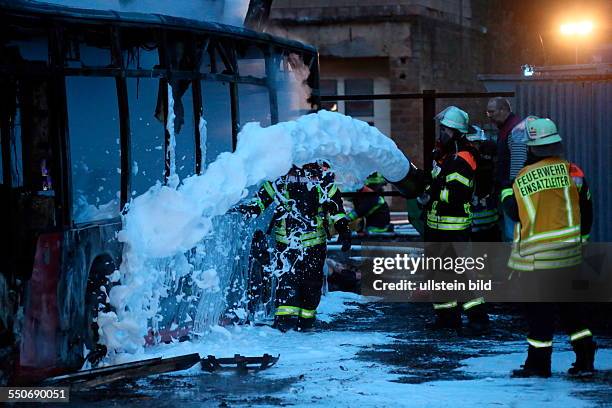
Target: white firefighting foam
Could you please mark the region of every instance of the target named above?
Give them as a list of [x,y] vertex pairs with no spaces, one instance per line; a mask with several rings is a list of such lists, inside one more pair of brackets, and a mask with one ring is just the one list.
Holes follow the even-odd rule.
[[204,174],[186,178],[177,189],[159,185],[152,188],[146,193],[133,200],[124,221],[124,228],[120,235],[120,240],[128,244],[132,250],[143,256],[154,257],[166,257],[192,248],[210,229],[210,218],[222,214],[247,195],[247,187],[259,184],[265,180],[273,180],[287,173],[293,163],[300,165],[317,160],[324,160],[331,164],[340,186],[349,189],[359,186],[373,171],[380,171],[388,180],[397,181],[406,175],[410,163],[392,140],[373,127],[362,121],[335,112],[321,111],[301,117],[295,121],[284,122],[265,128],[260,127],[258,123],[247,123],[239,134],[236,152],[223,152],[209,165]]
[[287,173],[293,163],[300,165],[322,159],[330,164],[341,187],[353,188],[361,184],[373,171],[380,171],[388,180],[397,181],[404,177],[409,169],[409,161],[390,138],[365,122],[335,112],[321,111],[262,129],[258,123],[247,123],[239,134],[236,151],[221,153],[203,174],[188,177],[176,188],[158,184],[131,202],[118,239],[125,244],[120,274],[121,284],[110,289],[109,299],[116,312],[101,313],[98,320],[102,342],[113,352],[135,352],[142,346],[147,329],[147,321],[156,317],[160,298],[166,295],[165,281],[169,272],[175,280],[191,271],[184,254],[212,232],[212,217],[224,214],[248,194],[247,188],[267,180],[273,180]]

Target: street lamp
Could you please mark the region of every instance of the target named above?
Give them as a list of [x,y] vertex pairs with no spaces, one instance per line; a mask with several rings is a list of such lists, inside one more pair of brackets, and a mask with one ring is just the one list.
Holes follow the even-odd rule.
[[578,64],[578,43],[580,39],[585,37],[589,35],[593,32],[594,26],[594,22],[586,20],[585,21],[575,22],[570,22],[560,25],[560,31],[562,35],[574,38],[575,52],[575,63]]

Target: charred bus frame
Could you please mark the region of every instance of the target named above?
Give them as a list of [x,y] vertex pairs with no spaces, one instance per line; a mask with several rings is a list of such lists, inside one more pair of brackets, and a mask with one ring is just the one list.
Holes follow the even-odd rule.
[[[291,71],[291,64],[300,61],[309,69],[307,85],[318,95],[318,56],[316,49],[299,43],[236,27],[165,16],[75,9],[30,3],[0,0],[0,86],[0,121],[2,176],[0,183],[3,202],[10,204],[3,217],[9,227],[3,232],[0,292],[0,303],[6,307],[0,315],[2,335],[12,336],[17,332],[15,361],[8,363],[22,377],[36,378],[80,367],[83,361],[83,344],[91,348],[96,336],[92,323],[106,278],[120,263],[121,247],[115,236],[122,225],[118,217],[82,221],[75,219],[73,205],[73,170],[71,162],[67,78],[81,77],[114,79],[117,106],[120,188],[118,209],[123,209],[131,197],[134,168],[128,80],[153,78],[159,82],[156,113],[163,123],[159,130],[164,152],[163,173],[166,179],[170,174],[167,92],[167,85],[191,87],[193,106],[185,106],[193,115],[194,174],[199,174],[204,167],[199,122],[208,98],[201,85],[211,82],[228,84],[231,121],[228,144],[234,150],[241,124],[239,86],[246,84],[268,89],[269,124],[288,119],[279,114],[279,97],[276,86],[279,72]],[[251,49],[263,57],[265,69],[261,76],[240,73],[240,59],[246,59]],[[108,61],[85,62],[85,50],[78,47],[88,41],[108,52]],[[15,128],[23,109],[35,112],[24,126],[29,128],[18,147],[15,141]],[[143,50],[158,53],[158,64],[144,68],[134,61]],[[43,60],[30,60],[23,52],[42,46]],[[28,93],[20,103],[16,102],[21,91]],[[15,171],[15,161],[20,161],[20,173]],[[22,308],[22,318],[18,318],[17,307]]]

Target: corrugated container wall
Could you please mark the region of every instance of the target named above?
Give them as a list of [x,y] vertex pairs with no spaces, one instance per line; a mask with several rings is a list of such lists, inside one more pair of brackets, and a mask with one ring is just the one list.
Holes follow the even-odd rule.
[[612,185],[610,181],[612,162],[612,82],[608,80],[596,81],[574,81],[534,80],[516,84],[516,111],[523,116],[530,114],[550,118],[556,123],[563,140],[567,159],[576,163],[584,170],[591,189],[594,205],[594,222],[591,237],[593,242],[612,242],[610,223],[612,212]]

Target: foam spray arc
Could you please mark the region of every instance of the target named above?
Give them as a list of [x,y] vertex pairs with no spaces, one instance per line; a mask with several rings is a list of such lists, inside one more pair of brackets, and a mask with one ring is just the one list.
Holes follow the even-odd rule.
[[[213,233],[213,218],[223,214],[248,194],[247,187],[257,185],[265,180],[273,180],[287,173],[293,164],[300,165],[322,159],[332,165],[338,184],[344,188],[358,187],[373,171],[380,171],[389,181],[398,181],[408,173],[410,163],[392,140],[365,122],[335,112],[321,111],[297,119],[263,128],[257,123],[247,123],[238,136],[236,151],[222,153],[209,165],[204,173],[186,178],[177,187],[158,184],[132,201],[125,216],[119,238],[124,244],[123,261],[120,270],[121,284],[110,289],[109,299],[116,312],[101,314],[99,320],[102,341],[112,351],[134,353],[142,347],[148,320],[155,318],[158,311],[159,299],[167,294],[166,281],[194,271],[184,254]],[[203,286],[215,290],[217,277],[208,270],[203,276],[208,280]]]

